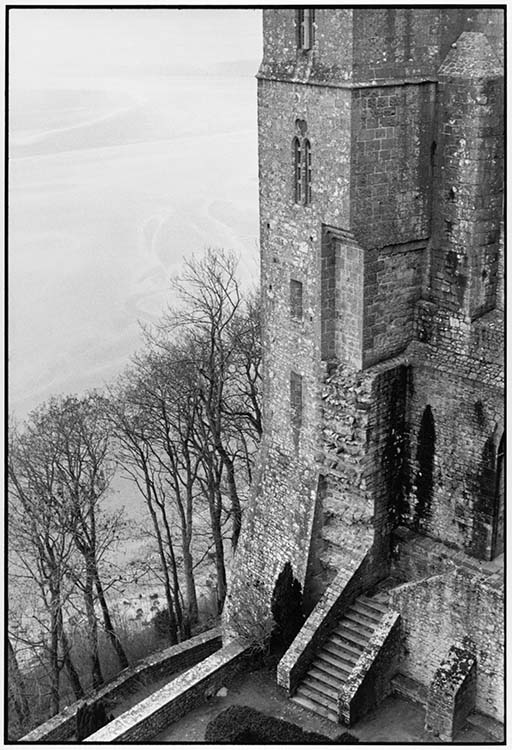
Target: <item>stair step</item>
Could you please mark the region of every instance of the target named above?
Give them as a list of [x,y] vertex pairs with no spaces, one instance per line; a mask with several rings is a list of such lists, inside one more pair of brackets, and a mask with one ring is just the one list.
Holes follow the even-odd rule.
[[337,641],[337,639],[341,639],[343,646],[343,641],[347,641],[360,647],[359,650],[362,651],[366,646],[369,639],[356,630],[347,625],[344,620],[343,624],[337,627],[331,636],[331,640]]
[[317,692],[323,701],[324,697],[328,700],[336,701],[338,696],[339,691],[322,680],[320,680],[312,674],[313,670],[309,670],[308,674],[303,680],[301,684],[303,688],[305,687]]
[[321,706],[311,701],[306,697],[301,696],[296,694],[297,695],[292,696],[292,700],[302,707],[314,712],[319,715],[324,717],[334,722],[337,722],[337,714],[329,709]]
[[319,663],[319,660],[314,660],[312,668],[308,671],[308,675],[326,684],[334,690],[335,690],[337,695],[344,682],[343,673],[334,674],[334,672],[324,668],[323,663]]
[[352,605],[351,609],[356,612],[363,617],[369,618],[373,624],[379,624],[383,616],[384,612],[378,611],[364,602],[358,601],[353,605]]
[[382,616],[387,612],[387,606],[385,602],[379,601],[375,599],[364,596],[359,596],[356,603],[360,604],[370,609],[374,610]]
[[357,661],[359,657],[360,652],[354,653],[350,652],[350,654],[342,650],[342,647],[328,641],[317,654],[317,657],[322,659],[336,669],[350,672]]
[[350,608],[344,617],[343,622],[347,621],[361,627],[370,634],[374,633],[376,623],[369,617],[365,614],[361,614],[353,610],[353,608]]
[[336,633],[332,633],[328,641],[325,642],[323,648],[326,648],[343,660],[350,662],[351,664],[358,660],[363,648],[360,644],[350,643],[347,641],[342,641],[340,637]]
[[349,662],[344,660],[332,651],[321,649],[317,654],[313,663],[314,665],[316,661],[321,662],[320,667],[334,676],[343,679],[351,672],[357,660]]
[[323,708],[327,708],[335,712],[337,701],[329,696],[323,694],[307,685],[303,682],[298,688],[295,694],[307,699],[313,702]]

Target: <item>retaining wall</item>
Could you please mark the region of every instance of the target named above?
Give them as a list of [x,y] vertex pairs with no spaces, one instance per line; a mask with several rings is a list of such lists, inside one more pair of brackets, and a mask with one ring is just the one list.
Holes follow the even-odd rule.
[[[219,628],[214,628],[177,645],[151,655],[136,665],[125,670],[115,679],[96,692],[86,702],[90,704],[102,701],[115,701],[134,691],[139,680],[156,680],[166,674],[170,677],[175,673],[194,665],[220,648],[222,644],[221,632]],[[56,742],[70,739],[75,732],[77,710],[84,704],[85,700],[78,700],[21,738],[18,742]]]
[[85,742],[101,743],[118,742],[142,742],[150,740],[172,723],[205,701],[242,669],[247,659],[247,647],[234,640],[217,652],[211,655],[189,670],[87,738]]

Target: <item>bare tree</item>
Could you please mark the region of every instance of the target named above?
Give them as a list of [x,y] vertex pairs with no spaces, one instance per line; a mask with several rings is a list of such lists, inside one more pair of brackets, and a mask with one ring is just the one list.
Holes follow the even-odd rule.
[[127,476],[135,483],[146,503],[152,522],[160,561],[167,607],[169,614],[169,643],[178,643],[178,628],[183,619],[180,602],[180,591],[176,559],[170,527],[167,516],[165,489],[160,477],[161,473],[159,463],[155,466],[153,443],[154,435],[148,413],[141,402],[137,377],[133,371],[129,371],[118,382],[117,387],[111,390],[107,414],[115,436],[118,462],[123,468]]
[[160,346],[173,345],[177,334],[184,335],[189,348],[193,350],[203,416],[208,428],[213,448],[220,458],[229,497],[232,523],[232,548],[236,548],[241,529],[242,511],[236,466],[242,422],[249,424],[261,435],[261,419],[258,390],[260,353],[258,347],[251,353],[251,341],[256,343],[259,333],[256,302],[252,302],[251,315],[247,315],[236,276],[237,261],[233,255],[220,250],[208,250],[203,258],[186,261],[184,272],[173,281],[173,287],[178,299],[178,305],[170,309],[158,327],[158,336],[154,338]]
[[57,460],[54,448],[44,437],[47,425],[44,410],[32,414],[31,419],[24,433],[20,434],[13,425],[10,432],[7,470],[9,494],[9,529],[12,550],[16,563],[37,586],[44,615],[41,623],[48,633],[48,639],[44,646],[48,656],[52,713],[58,712],[60,703],[60,670],[65,667],[73,690],[77,698],[83,697],[83,689],[77,672],[71,659],[68,639],[64,628],[63,607],[69,592],[65,592],[65,578],[73,549],[71,536],[59,521],[56,501],[57,475]]
[[47,407],[47,417],[51,435],[46,436],[54,445],[56,454],[58,487],[57,495],[59,506],[61,523],[66,525],[72,536],[76,548],[83,558],[85,571],[84,595],[92,648],[93,683],[96,688],[103,680],[99,663],[94,591],[95,590],[102,614],[104,629],[117,656],[120,668],[128,667],[128,660],[123,647],[115,631],[99,569],[100,558],[114,538],[115,527],[109,520],[106,524],[98,526],[99,504],[109,486],[114,467],[109,456],[109,444],[110,438],[104,416],[105,402],[101,396],[93,393],[80,398],[71,396],[51,400]]

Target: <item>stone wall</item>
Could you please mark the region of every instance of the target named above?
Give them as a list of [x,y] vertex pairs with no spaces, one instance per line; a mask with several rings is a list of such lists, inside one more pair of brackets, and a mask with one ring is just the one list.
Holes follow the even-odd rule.
[[456,566],[450,571],[392,589],[390,593],[391,606],[401,613],[403,639],[400,672],[424,685],[430,685],[438,668],[452,645],[469,638],[474,645],[472,649],[477,661],[477,686],[476,709],[502,722],[504,715],[503,693],[504,689],[504,653],[503,582],[484,577],[478,571]]
[[351,82],[366,83],[381,79],[405,79],[417,82],[418,78],[434,79],[440,64],[462,31],[478,31],[487,34],[498,57],[502,60],[504,44],[503,36],[504,10],[465,6],[464,8],[336,8],[315,8],[315,46],[307,52],[297,52],[297,37],[295,9],[268,9],[263,15],[264,58],[259,72],[263,75],[283,80],[296,78],[314,84],[346,85]]
[[432,174],[431,153],[433,135],[435,87],[430,83],[425,85],[377,86],[353,90],[352,103],[353,144],[351,164],[351,227],[359,241],[367,249],[428,238],[430,226],[431,178]]
[[415,242],[397,246],[387,247],[379,251],[374,249],[366,252],[363,342],[364,353],[363,360],[365,367],[394,356],[403,351],[415,336],[415,304],[420,299],[424,260],[424,242]]
[[249,506],[244,513],[244,521],[237,551],[232,566],[225,612],[228,622],[232,606],[241,612],[249,611],[270,617],[270,602],[275,583],[286,562],[290,562],[294,575],[303,586],[306,574],[310,540],[314,517],[319,473],[305,461],[275,449],[263,447],[259,457],[258,480],[253,482]]
[[[486,374],[480,362],[466,358],[463,367],[457,372],[453,367],[454,356],[434,359],[431,364],[423,352],[422,367],[412,367],[411,394],[409,400],[410,444],[410,468],[409,523],[415,529],[447,542],[477,557],[488,559],[492,556],[493,529],[497,502],[497,453],[503,429],[503,390],[492,371]],[[432,447],[432,473],[429,481],[425,469],[425,453],[428,449],[421,424],[429,407],[434,435]],[[465,377],[475,363],[480,378]]]
[[[195,664],[222,647],[221,629],[215,628],[150,656],[124,671],[114,680],[104,686],[87,699],[87,703],[106,702],[109,706],[134,691],[141,680],[145,682],[158,679],[167,674],[171,680],[172,675]],[[74,734],[76,726],[76,715],[78,710],[85,702],[80,699],[20,739],[24,742],[57,742],[70,739]]]

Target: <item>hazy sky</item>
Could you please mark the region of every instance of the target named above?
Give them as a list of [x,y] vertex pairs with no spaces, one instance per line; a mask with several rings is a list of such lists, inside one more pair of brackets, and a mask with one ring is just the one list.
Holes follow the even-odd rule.
[[203,68],[215,62],[225,62],[233,60],[259,60],[261,56],[261,10],[147,9],[122,10],[116,9],[12,9],[9,14],[10,34],[10,85],[16,87],[32,87],[44,85],[44,77],[64,76],[117,75],[123,67],[143,69],[154,65]]
[[140,343],[139,321],[153,321],[169,301],[169,278],[180,270],[183,259],[210,246],[232,249],[242,258],[241,279],[257,278],[258,203],[255,75],[262,55],[261,10],[94,9],[10,9],[9,11],[10,97],[9,251],[10,257],[10,381],[11,409],[22,414],[52,394],[100,386],[118,375]]

